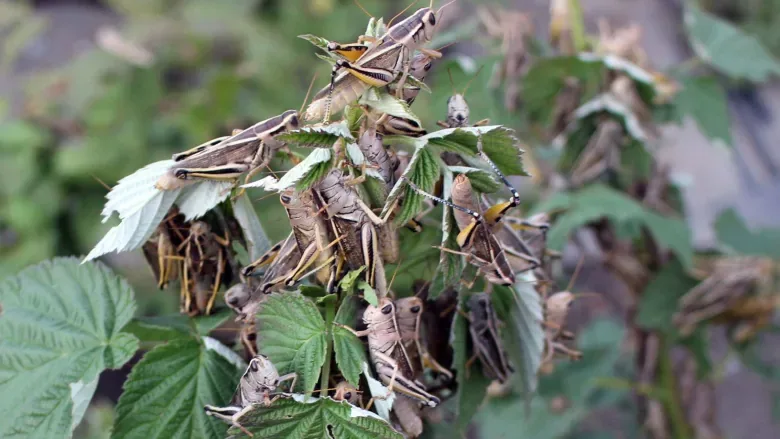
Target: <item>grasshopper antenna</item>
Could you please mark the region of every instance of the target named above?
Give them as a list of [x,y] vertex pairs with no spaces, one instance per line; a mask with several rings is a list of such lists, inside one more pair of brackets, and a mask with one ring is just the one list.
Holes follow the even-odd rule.
[[315,82],[317,77],[317,73],[315,73],[310,83],[302,105],[299,111],[299,114],[303,112],[303,110],[305,107],[311,92],[313,85]]
[[[441,12],[448,6],[454,3],[455,3],[456,0],[453,0],[443,5],[436,11],[436,15],[440,16],[439,17],[440,20],[441,16]],[[433,0],[431,0],[430,5],[429,7],[432,8],[433,6]]]
[[401,266],[403,262],[402,258],[399,258],[399,260],[395,268],[389,284],[387,288],[388,293],[392,295],[395,300],[394,293],[392,293],[392,286],[397,274],[399,269]]
[[571,289],[574,285],[574,284],[580,273],[581,268],[584,263],[585,258],[585,254],[581,255],[573,274],[569,282],[569,283],[564,291],[571,291]]
[[360,0],[353,0],[356,5],[370,18],[374,18],[372,14],[369,13],[366,9],[359,1]]
[[477,77],[480,73],[484,67],[484,65],[482,65],[473,76],[467,83],[463,90],[462,94],[465,98],[465,95],[468,89],[471,85],[472,83]]
[[90,174],[94,180],[95,180],[108,191],[111,191],[112,188],[104,182],[99,178],[93,174]]
[[[386,27],[389,29],[391,26],[394,20],[409,9],[419,1],[420,0],[416,0],[413,2],[393,17],[388,23]],[[433,0],[431,0],[432,3]]]
[[424,191],[417,186],[406,177],[402,176],[401,178],[406,181],[409,186],[416,192],[426,197],[435,201],[466,213],[473,217],[475,221],[482,222],[482,216],[477,212],[467,208],[460,206],[454,204],[450,202],[439,197],[437,197]]
[[455,88],[453,78],[451,72],[451,67],[450,69],[449,66],[447,70],[451,86],[453,96],[457,94]]

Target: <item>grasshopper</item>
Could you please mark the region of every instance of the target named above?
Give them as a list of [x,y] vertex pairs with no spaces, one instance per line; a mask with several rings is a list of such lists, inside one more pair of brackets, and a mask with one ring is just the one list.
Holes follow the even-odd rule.
[[484,292],[471,295],[468,301],[469,310],[466,317],[469,322],[469,331],[475,355],[467,362],[467,366],[479,357],[485,376],[503,383],[507,381],[509,376],[513,371],[507,359],[498,328],[500,322],[492,305],[489,294]]
[[[345,326],[341,326],[359,337],[367,336],[370,356],[380,380],[387,386],[389,391],[397,391],[403,395],[417,400],[431,407],[437,406],[440,402],[439,398],[426,392],[424,388],[413,380],[414,370],[402,340],[396,319],[396,311],[393,302],[385,297],[381,297],[377,306],[369,305],[364,312],[363,319],[368,328],[362,332]],[[367,408],[371,406],[370,402]]]
[[690,335],[699,324],[707,320],[722,321],[736,324],[733,336],[734,340],[741,343],[755,336],[756,332],[770,322],[775,309],[780,302],[780,298],[776,291],[777,267],[772,259],[750,256],[720,258],[714,261],[709,275],[699,276],[705,279],[679,299],[679,310],[674,317],[674,323],[683,335]]
[[[466,93],[473,80],[479,75],[481,67],[469,81],[460,94],[454,88],[454,83],[452,79],[451,71],[448,68],[448,73],[453,93],[447,101],[447,117],[446,121],[437,121],[437,124],[443,128],[457,128],[470,127],[469,123],[470,110],[467,102],[465,98]],[[489,124],[489,119],[483,119],[477,122],[472,126],[482,126]]]
[[291,373],[281,376],[271,361],[265,355],[257,355],[251,359],[245,372],[242,376],[228,407],[216,407],[207,404],[204,408],[206,414],[223,420],[240,429],[249,436],[254,435],[239,424],[238,420],[251,409],[254,404],[262,404],[268,407],[282,395],[274,393],[282,382],[290,380],[289,392],[293,392],[297,378],[297,374]]
[[338,241],[340,252],[350,270],[366,267],[365,274],[365,281],[375,289],[380,297],[384,297],[387,293],[387,288],[383,265],[380,253],[377,229],[386,225],[388,218],[379,218],[360,198],[354,188],[350,186],[343,175],[341,170],[335,169],[325,176],[313,189],[316,206],[325,213],[335,236],[342,237]]
[[[339,112],[348,104],[357,100],[371,87],[383,87],[393,82],[400,76],[397,87],[397,97],[403,97],[404,84],[409,73],[412,56],[416,50],[439,59],[442,53],[420,47],[426,42],[431,41],[437,22],[436,14],[431,7],[418,9],[413,15],[390,27],[383,36],[374,41],[354,62],[343,59],[337,60],[333,67],[330,84],[318,92],[304,115],[306,120],[323,119],[327,124],[331,114]],[[443,7],[437,12],[440,14]]]
[[353,405],[357,405],[360,401],[360,393],[353,385],[346,381],[342,381],[337,384],[333,398],[334,400],[339,401],[347,401]]
[[175,163],[170,170],[157,181],[156,187],[161,190],[172,190],[186,186],[194,179],[223,180],[234,180],[246,173],[246,183],[261,169],[268,165],[274,154],[286,144],[275,139],[276,135],[299,128],[299,110],[288,110],[281,114],[255,124],[226,138],[215,139],[172,157]]
[[452,188],[452,203],[423,191],[407,179],[407,182],[413,190],[433,200],[455,209],[455,217],[460,230],[457,239],[461,252],[443,248],[442,250],[465,256],[470,263],[477,267],[489,282],[502,285],[513,285],[515,280],[515,273],[507,258],[512,257],[526,261],[527,265],[523,271],[532,270],[542,265],[538,259],[530,255],[504,248],[495,236],[495,231],[508,210],[518,205],[520,201],[519,195],[493,162],[487,156],[482,149],[481,136],[477,143],[477,149],[482,157],[510,190],[512,195],[509,201],[496,204],[487,209],[484,214],[479,213],[468,176],[460,174],[455,178]]
[[598,177],[606,171],[619,169],[620,163],[620,148],[623,137],[623,129],[619,122],[612,119],[606,119],[599,123],[596,131],[587,144],[572,167],[570,174],[571,185],[576,188]]
[[402,343],[410,359],[410,363],[414,369],[416,378],[420,378],[423,372],[424,366],[428,365],[433,370],[444,375],[450,380],[454,377],[451,372],[442,366],[430,355],[420,342],[421,336],[421,320],[423,312],[423,302],[419,297],[412,296],[407,298],[396,299],[394,303],[396,310],[396,319]]

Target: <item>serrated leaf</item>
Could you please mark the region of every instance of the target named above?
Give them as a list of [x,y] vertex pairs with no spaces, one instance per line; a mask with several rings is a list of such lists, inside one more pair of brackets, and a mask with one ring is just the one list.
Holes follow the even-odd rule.
[[521,158],[523,151],[519,146],[519,141],[516,137],[514,130],[498,125],[491,126],[448,129],[440,130],[418,138],[418,142],[428,143],[444,150],[461,154],[467,156],[476,156],[478,136],[482,134],[483,150],[487,155],[499,168],[505,175],[528,175],[524,170]]
[[637,232],[641,230],[638,226],[646,226],[660,245],[668,247],[678,257],[685,267],[691,267],[693,263],[693,253],[688,226],[682,219],[665,217],[647,209],[637,202],[622,193],[603,185],[594,184],[573,193],[559,193],[534,207],[534,212],[546,212],[567,209],[565,213],[557,217],[548,234],[548,246],[553,249],[561,249],[573,232],[580,227],[602,218],[607,218],[616,225],[633,226],[630,230]]
[[687,114],[695,120],[701,132],[714,141],[719,141],[728,146],[732,146],[732,138],[730,130],[730,120],[726,94],[724,89],[715,78],[703,76],[699,77],[687,77],[680,77],[682,88],[675,98],[674,103],[676,110],[683,114]]
[[28,268],[15,275],[7,277],[0,285],[0,401],[5,418],[0,424],[0,437],[69,437],[73,426],[77,425],[84,410],[77,405],[91,398],[98,375],[103,370],[120,368],[131,358],[138,346],[138,341],[133,335],[120,331],[130,320],[135,310],[133,292],[129,285],[100,263],[80,265],[77,258],[58,258]]
[[[451,252],[441,251],[439,262],[432,284],[437,285],[441,284],[441,288],[431,288],[429,292],[430,299],[435,300],[438,296],[446,287],[458,283],[464,267],[464,262],[462,257]],[[447,206],[443,206],[442,219],[442,234],[441,247],[460,251],[457,242],[457,229],[454,227],[456,222],[451,208]],[[450,200],[452,186],[454,177],[450,167],[442,166],[442,198],[446,200]]]
[[765,81],[772,75],[780,75],[780,64],[755,37],[747,34],[735,26],[702,10],[693,2],[685,2],[684,21],[691,45],[695,53],[706,62],[725,74],[737,79],[746,79],[758,82]]
[[378,298],[376,292],[372,286],[363,280],[359,280],[357,286],[357,287],[362,293],[364,300],[370,304],[374,306],[378,306]]
[[[333,326],[333,336],[335,357],[338,367],[345,379],[357,388],[359,385],[359,378],[361,371],[361,365],[366,361],[365,348],[363,344],[353,333],[339,326]],[[358,298],[353,296],[348,296],[342,302],[336,314],[334,322],[350,327],[354,327],[357,322]]]
[[241,371],[216,351],[208,348],[198,339],[181,339],[158,346],[148,353],[133,369],[129,376],[116,408],[117,415],[111,436],[118,439],[159,437],[174,438],[211,437],[223,437],[228,426],[220,420],[206,415],[203,409],[204,405],[227,405],[236,387]]
[[411,120],[421,124],[420,119],[411,110],[409,106],[406,102],[391,95],[386,90],[375,88],[370,88],[367,92],[363,94],[359,100],[359,104],[368,106],[374,109],[378,112],[405,119]]
[[541,364],[542,354],[544,347],[544,333],[541,322],[543,321],[542,304],[535,287],[537,280],[533,273],[529,271],[517,275],[517,279],[512,288],[501,287],[495,290],[491,297],[494,301],[497,313],[507,326],[505,337],[508,341],[508,352],[516,371],[513,377],[528,396],[536,391],[538,382],[537,373]]
[[336,64],[336,59],[333,58],[322,54],[316,53],[315,56],[320,59],[327,62],[328,63],[333,66],[334,65]]
[[696,286],[698,282],[687,274],[681,264],[677,261],[673,261],[665,265],[648,284],[641,296],[636,322],[640,327],[653,330],[668,331],[674,328],[672,321],[673,315],[678,309],[678,300],[692,288]]
[[275,138],[283,142],[302,147],[313,148],[330,148],[338,140],[342,138],[350,142],[355,142],[345,122],[340,122],[327,125],[319,125],[309,126],[277,135]]
[[[295,395],[295,399],[282,398],[269,407],[262,405],[256,405],[238,420],[240,424],[253,434],[253,438],[274,439],[375,439],[403,439],[401,435],[392,429],[389,423],[370,412],[351,405],[345,401],[335,401],[330,398],[306,398],[300,395]],[[229,432],[232,438],[248,438],[247,434],[233,426]]]
[[179,212],[184,215],[186,221],[191,221],[204,215],[210,210],[215,207],[229,196],[231,189],[235,184],[233,181],[216,181],[204,180],[192,185],[187,186],[182,189],[175,203],[179,208]]
[[245,194],[237,199],[232,200],[233,214],[242,230],[243,236],[248,246],[249,260],[254,261],[270,249],[271,245],[270,241],[266,233],[248,196]]
[[84,262],[91,260],[108,253],[134,250],[147,241],[174,203],[178,195],[178,191],[157,191],[154,197],[145,204],[142,208],[122,220],[119,225],[111,228],[85,258]]
[[663,93],[658,87],[656,79],[656,75],[650,72],[628,60],[617,56],[613,54],[606,54],[586,53],[584,52],[577,55],[578,59],[587,62],[595,62],[603,64],[606,69],[623,73],[633,80],[638,92],[646,103],[651,103],[656,96]]
[[731,251],[747,255],[762,256],[770,257],[774,259],[780,259],[780,229],[766,229],[750,230],[738,214],[733,209],[729,209],[719,215],[714,225],[715,230],[719,243]]
[[316,148],[302,161],[288,171],[278,182],[265,185],[266,190],[281,191],[293,186],[297,186],[301,183],[313,183],[309,177],[313,175],[323,177],[322,168],[329,166],[332,158],[332,150],[328,148]]
[[326,332],[325,323],[320,313],[312,302],[296,292],[284,294],[273,294],[268,297],[257,316],[260,327],[258,334],[260,338],[258,343],[259,351],[269,357],[282,375],[294,371],[298,376],[298,384],[304,393],[312,392],[317,382],[326,354]]
[[[407,167],[403,172],[403,176],[409,180],[422,190],[430,193],[436,181],[439,177],[439,163],[429,150],[424,147],[418,147],[414,152]],[[399,179],[388,195],[382,214],[384,216],[386,212],[400,195],[404,192],[403,203],[400,211],[396,216],[394,220],[397,224],[401,225],[405,224],[415,216],[422,208],[423,196],[412,189],[407,183],[405,179]]]
[[472,186],[477,192],[486,193],[492,193],[497,191],[503,186],[496,179],[492,173],[484,170],[470,167],[458,166],[450,166],[449,168],[452,173],[457,174],[466,174]]
[[121,179],[106,196],[107,201],[101,213],[103,217],[102,222],[105,223],[111,216],[113,212],[117,212],[121,220],[136,213],[147,205],[151,199],[159,195],[160,191],[155,188],[155,183],[165,174],[175,162],[171,159],[152,163]]
[[234,315],[230,310],[225,309],[208,316],[191,317],[179,314],[170,315],[137,317],[125,326],[125,331],[134,335],[142,342],[165,342],[178,339],[191,339],[206,335]]

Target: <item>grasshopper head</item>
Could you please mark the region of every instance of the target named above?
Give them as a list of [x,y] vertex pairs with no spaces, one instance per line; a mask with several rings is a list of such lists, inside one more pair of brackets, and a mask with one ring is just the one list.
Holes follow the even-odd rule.
[[467,102],[462,94],[455,94],[448,99],[447,104],[448,111],[447,120],[448,124],[452,127],[463,127],[469,125],[469,117],[470,111]]
[[337,384],[333,399],[339,401],[345,400],[354,405],[358,402],[359,393],[355,387],[346,381],[342,381]]
[[225,293],[225,301],[229,307],[235,311],[240,313],[242,308],[249,302],[251,290],[245,283],[239,283],[229,288]]
[[369,327],[386,322],[394,318],[395,312],[395,307],[392,301],[387,298],[381,298],[377,306],[369,305],[366,309],[363,316],[364,323]]
[[298,110],[286,110],[282,115],[282,122],[285,127],[287,131],[295,130],[299,128],[300,124],[300,116]]
[[396,309],[397,315],[412,316],[417,316],[422,312],[423,308],[423,303],[421,299],[414,296],[399,299],[394,302]]
[[271,389],[275,388],[277,380],[279,377],[278,371],[271,361],[265,355],[259,354],[252,358],[242,380],[255,385],[259,385]]

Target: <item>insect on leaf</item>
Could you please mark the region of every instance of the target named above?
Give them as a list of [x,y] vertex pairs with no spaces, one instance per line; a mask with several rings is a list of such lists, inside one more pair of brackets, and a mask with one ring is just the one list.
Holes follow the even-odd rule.
[[462,166],[450,166],[449,168],[452,173],[457,174],[466,174],[472,186],[477,192],[486,193],[492,193],[498,191],[502,186],[496,179],[493,173],[480,169]]
[[411,120],[421,124],[420,119],[411,110],[408,104],[404,101],[396,98],[384,90],[376,88],[371,88],[360,97],[359,104],[368,106],[373,108],[378,112],[387,114],[393,116]]
[[275,138],[281,141],[297,146],[311,148],[330,148],[338,140],[342,138],[350,142],[355,142],[345,122],[333,123],[335,124],[309,126],[296,130],[277,135]]
[[[457,425],[460,430],[464,431],[482,403],[485,396],[487,387],[490,383],[490,379],[484,376],[478,363],[472,364],[470,368],[465,367],[471,355],[468,351],[469,325],[468,321],[462,313],[458,312],[454,314],[451,336],[451,344],[453,348],[454,356],[453,364],[457,374],[458,388],[456,399],[457,409]],[[467,312],[464,297],[459,297],[458,311]]]
[[311,175],[322,177],[327,171],[323,172],[323,167],[331,167],[332,151],[330,148],[316,148],[302,161],[287,172],[278,182],[266,185],[266,190],[281,191],[290,187],[299,185],[299,182],[311,184],[317,180],[312,180]]
[[102,264],[94,263],[80,265],[77,258],[57,258],[28,268],[5,279],[0,285],[0,331],[3,335],[0,346],[0,407],[7,418],[0,424],[0,436],[66,438],[80,421],[84,411],[83,403],[90,400],[97,384],[98,375],[104,370],[121,368],[132,356],[138,347],[138,338],[121,330],[133,316],[136,307],[131,287]]
[[505,175],[528,175],[523,167],[521,156],[523,151],[519,146],[520,142],[515,135],[514,130],[498,125],[492,126],[448,129],[441,130],[422,136],[419,140],[447,151],[454,152],[467,156],[476,156],[478,136],[482,134],[482,144],[484,152],[499,168]]
[[314,389],[326,356],[326,332],[325,323],[319,311],[313,303],[302,295],[294,293],[285,293],[285,295],[273,294],[269,296],[258,314],[259,329],[258,334],[260,339],[258,343],[260,353],[267,355],[282,375],[293,371],[298,374],[298,384],[303,392],[310,392]]
[[378,306],[378,298],[375,290],[368,283],[363,280],[358,281],[357,288],[362,291],[364,300],[366,300],[369,304],[374,306]]
[[[239,423],[257,438],[290,438],[324,439],[343,438],[366,439],[402,439],[401,435],[391,428],[389,423],[373,413],[351,405],[345,401],[336,401],[330,398],[306,398],[302,395],[294,395],[294,398],[281,398],[269,407],[259,404],[238,419]],[[230,438],[250,438],[245,433],[236,427],[229,429]]]

